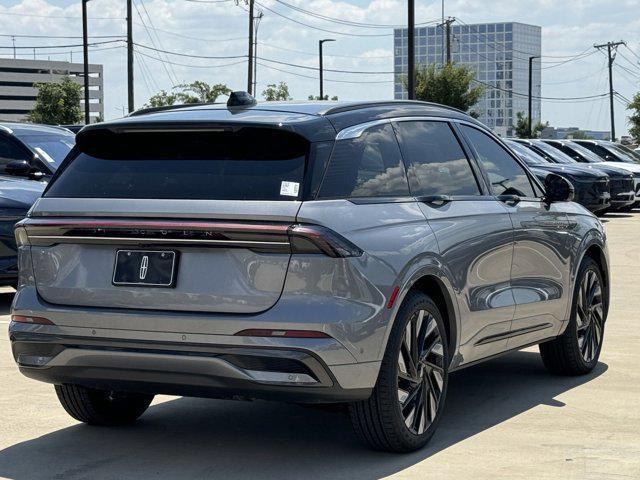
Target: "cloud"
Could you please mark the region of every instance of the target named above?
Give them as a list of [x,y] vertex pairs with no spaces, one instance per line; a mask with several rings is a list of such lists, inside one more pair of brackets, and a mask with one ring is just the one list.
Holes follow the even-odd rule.
[[[625,38],[634,52],[640,55],[638,0],[617,0],[613,9],[609,0],[540,0],[536,1],[514,0],[500,4],[500,9],[487,10],[487,0],[447,0],[445,15],[455,16],[465,23],[501,21],[516,21],[541,25],[543,30],[543,54],[551,56],[570,55],[586,50],[595,43]],[[336,42],[325,44],[325,68],[338,70],[393,71],[391,29],[366,28],[332,23],[300,13],[275,0],[257,0],[265,7],[300,22],[331,31],[387,36],[365,37],[346,36],[304,27],[266,10],[259,29],[259,57],[316,68],[318,39],[335,38]],[[205,56],[247,55],[247,15],[243,2],[203,3],[180,0],[136,0],[134,42],[158,49]],[[136,55],[136,105],[140,106],[158,89],[171,89],[173,84],[200,79],[215,83],[222,82],[235,89],[246,89],[246,63],[232,65],[236,61],[179,57],[137,47],[141,53]],[[0,19],[4,21],[4,33],[44,35],[82,35],[80,2],[65,0],[15,0],[9,5],[0,6]],[[405,24],[407,2],[399,0],[282,0],[291,5],[342,20],[375,24]],[[602,77],[605,58],[598,53],[582,60],[543,70],[543,96],[589,96],[606,91],[606,77]],[[357,75],[325,72],[325,92],[343,99],[390,99],[393,93],[392,75]],[[107,119],[117,116],[122,105],[126,105],[126,55],[124,47],[107,50],[94,50],[90,61],[105,64],[105,110]],[[606,100],[572,105],[543,102],[543,118],[555,125],[608,129]],[[301,99],[318,92],[317,71],[261,61],[258,67],[258,93],[268,84],[286,80],[293,98]],[[91,35],[125,35],[125,3],[118,0],[92,0],[88,5],[90,17],[116,17],[90,20]],[[630,50],[622,49],[616,61],[637,75],[615,67],[615,89],[628,98],[637,90],[640,68]],[[416,21],[434,21],[441,17],[440,1],[417,2]],[[79,39],[17,38],[17,46],[80,44]],[[68,59],[72,50],[74,62],[82,58],[78,47],[50,51],[36,50],[37,58]],[[622,130],[626,119],[623,107],[617,103],[617,128]],[[46,15],[50,18],[8,15],[2,13]],[[33,57],[33,51],[23,50],[20,56]],[[1,53],[8,57],[12,51],[5,49]],[[185,64],[189,66],[170,65],[166,62]],[[351,81],[383,83],[342,83]],[[11,46],[9,38],[2,45]],[[566,81],[580,78],[578,82]]]

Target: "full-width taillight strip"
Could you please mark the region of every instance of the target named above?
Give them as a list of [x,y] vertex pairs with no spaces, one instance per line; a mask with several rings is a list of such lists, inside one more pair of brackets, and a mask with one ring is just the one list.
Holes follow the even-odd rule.
[[175,221],[100,219],[39,219],[29,218],[16,224],[16,234],[20,234],[22,244],[26,240],[32,245],[46,246],[62,243],[73,243],[139,245],[195,245],[207,247],[247,248],[263,251],[303,253],[321,253],[334,258],[342,257],[361,256],[364,252],[351,242],[332,230],[323,226],[303,224],[197,221]]

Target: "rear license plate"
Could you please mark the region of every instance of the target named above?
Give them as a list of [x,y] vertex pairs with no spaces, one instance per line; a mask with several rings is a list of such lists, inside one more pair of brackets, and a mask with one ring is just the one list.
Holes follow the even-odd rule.
[[176,278],[176,267],[177,253],[173,251],[118,250],[116,254],[116,258],[112,283],[116,285],[156,287],[174,287]]

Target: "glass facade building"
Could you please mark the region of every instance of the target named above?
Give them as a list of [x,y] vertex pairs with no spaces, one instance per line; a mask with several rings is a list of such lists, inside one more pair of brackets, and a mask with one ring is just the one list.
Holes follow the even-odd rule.
[[[485,87],[484,95],[471,110],[478,113],[480,120],[501,136],[513,136],[518,112],[528,113],[528,73],[530,56],[541,56],[541,27],[513,22],[466,25],[455,24],[451,25],[451,60],[455,63],[468,65],[476,72],[476,81]],[[441,25],[415,28],[416,69],[424,65],[435,64],[440,67],[445,60],[445,31]],[[394,99],[407,99],[405,86],[407,70],[407,28],[394,30]],[[533,125],[541,120],[541,71],[540,58],[533,59],[532,104]]]

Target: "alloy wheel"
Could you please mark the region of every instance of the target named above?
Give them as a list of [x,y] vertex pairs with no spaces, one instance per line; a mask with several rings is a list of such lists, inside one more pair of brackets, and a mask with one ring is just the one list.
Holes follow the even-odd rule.
[[596,356],[602,341],[604,328],[604,309],[601,284],[598,276],[592,269],[586,271],[579,289],[577,302],[576,317],[578,344],[583,360],[587,363],[591,362]]
[[405,424],[412,433],[419,435],[425,432],[435,419],[440,405],[443,392],[445,374],[444,349],[441,332],[435,319],[431,313],[425,310],[419,310],[414,313],[406,326],[398,358],[398,399]]

